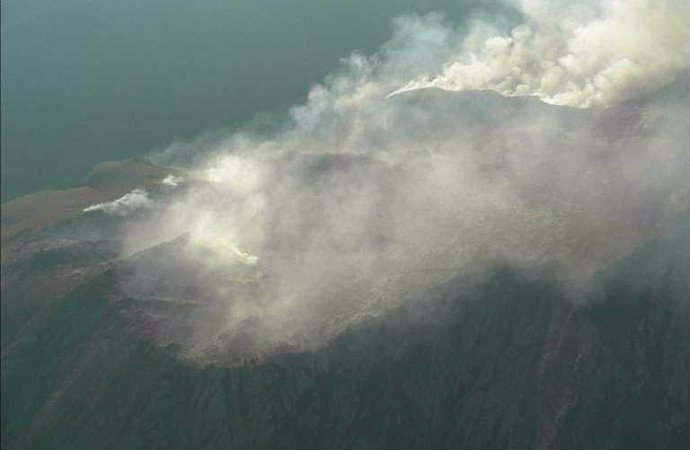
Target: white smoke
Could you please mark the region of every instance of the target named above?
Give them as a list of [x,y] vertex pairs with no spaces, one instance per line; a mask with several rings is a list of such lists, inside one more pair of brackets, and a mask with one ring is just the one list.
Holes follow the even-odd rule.
[[427,88],[437,88],[450,91],[491,90],[507,96],[537,96],[547,103],[585,108],[610,106],[645,92],[652,91],[671,81],[678,72],[690,64],[689,38],[690,4],[683,0],[605,0],[592,4],[577,2],[565,8],[558,2],[523,0],[522,5],[527,21],[506,35],[485,24],[478,24],[457,54],[446,62],[440,74],[415,79],[392,94]]
[[181,177],[173,175],[174,174],[169,174],[161,180],[161,184],[174,188],[174,187],[178,187],[182,181],[183,181]]
[[126,216],[137,210],[150,207],[153,203],[146,190],[140,189],[135,189],[130,192],[112,201],[95,204],[83,209],[83,212],[101,211],[109,215],[122,216]]
[[[136,262],[137,274],[127,285],[132,297],[149,295],[158,278],[164,290],[177,283],[171,295],[193,295],[214,312],[192,319],[191,334],[180,339],[188,351],[198,353],[237,351],[237,341],[248,355],[264,354],[279,348],[307,349],[322,346],[348,326],[385,311],[451,277],[506,262],[523,268],[550,269],[571,285],[581,285],[606,264],[635,247],[666,223],[690,192],[690,154],[684,147],[689,137],[687,96],[640,101],[605,110],[587,110],[550,106],[529,98],[505,98],[492,93],[422,91],[385,99],[388,92],[423,73],[438,70],[461,48],[476,48],[477,30],[466,39],[438,16],[398,19],[394,38],[371,58],[356,54],[344,61],[344,69],[311,90],[306,103],[292,109],[289,124],[270,137],[239,133],[218,144],[204,165],[194,168],[194,184],[171,191],[170,198],[143,218],[129,222],[124,252]],[[683,14],[654,32],[668,31],[667,38],[654,37],[646,50],[634,50],[640,62],[664,62],[655,69],[635,70],[626,78],[601,61],[623,61],[637,45],[596,37],[604,27],[625,34],[638,27],[643,38],[655,33],[643,27],[661,17],[669,2],[632,1],[626,4],[600,3],[600,12],[563,13],[554,35],[565,36],[551,53],[535,48],[546,44],[546,24],[537,24],[538,3],[531,2],[525,12],[536,31],[518,28],[510,39],[523,41],[494,64],[500,76],[510,64],[533,75],[516,78],[516,86],[543,75],[551,63],[566,64],[559,55],[592,59],[580,75],[567,71],[542,98],[587,106],[608,104],[636,96],[671,80],[681,65],[665,41],[684,49],[672,26],[687,27]],[[597,83],[592,95],[582,96],[584,81],[594,72],[610,75],[611,84]],[[501,55],[509,44],[499,40],[490,44]],[[531,81],[536,96],[547,84]],[[512,90],[493,89],[508,95],[529,94]],[[635,4],[649,15],[633,13]],[[660,48],[668,52],[651,57]]]

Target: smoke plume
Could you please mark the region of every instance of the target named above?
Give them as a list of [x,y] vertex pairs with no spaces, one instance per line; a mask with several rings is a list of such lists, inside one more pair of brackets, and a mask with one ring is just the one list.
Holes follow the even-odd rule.
[[199,313],[165,335],[182,342],[186,352],[199,356],[233,351],[256,355],[280,349],[306,350],[322,346],[348,326],[378,314],[458,274],[506,263],[530,270],[548,270],[575,288],[585,285],[597,271],[664,226],[687,202],[690,185],[690,155],[684,143],[688,142],[687,9],[681,2],[637,0],[628,2],[600,1],[581,9],[537,1],[522,2],[526,23],[505,34],[485,24],[456,28],[437,15],[397,19],[394,37],[373,56],[355,54],[343,61],[343,69],[312,88],[305,103],[292,109],[285,126],[267,137],[238,132],[214,146],[211,152],[145,214],[129,221],[124,254],[136,268],[126,287],[132,296],[192,297],[205,305]]
[[147,192],[142,189],[135,189],[130,192],[112,201],[95,204],[88,207],[83,210],[84,212],[101,211],[111,215],[121,216],[125,216],[137,210],[149,207],[152,203]]
[[688,26],[690,6],[687,2],[672,0],[637,0],[623,1],[609,0],[591,4],[578,2],[564,9],[558,2],[523,0],[522,5],[527,21],[506,33],[502,33],[485,24],[478,25],[453,58],[446,62],[440,74],[415,79],[392,94],[427,88],[437,88],[452,91],[477,90],[492,90],[508,96],[537,96],[547,103],[577,107],[608,106],[662,86],[672,80],[679,70],[687,68],[690,60]]

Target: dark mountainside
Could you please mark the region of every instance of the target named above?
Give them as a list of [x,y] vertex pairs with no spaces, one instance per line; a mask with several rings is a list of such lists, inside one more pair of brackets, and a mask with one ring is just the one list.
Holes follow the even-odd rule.
[[[175,344],[153,344],[146,332],[157,329],[156,318],[194,305],[152,300],[143,307],[118,293],[119,279],[127,269],[127,261],[117,261],[116,223],[97,214],[86,214],[37,231],[26,231],[5,242],[2,281],[2,442],[6,449],[179,448],[321,448],[632,449],[682,449],[690,442],[690,304],[690,219],[679,219],[677,227],[648,242],[600,274],[601,289],[580,307],[567,299],[549,276],[521,273],[504,266],[478,279],[468,276],[449,281],[392,312],[352,327],[323,350],[298,354],[287,351],[229,366],[202,365],[177,357]],[[88,230],[112,227],[112,240],[90,236]]]
[[[672,227],[647,230],[625,256],[602,267],[587,299],[570,299],[553,273],[525,272],[505,265],[481,274],[461,274],[383,313],[350,326],[322,348],[305,352],[290,346],[266,349],[241,327],[222,337],[201,359],[188,354],[180,343],[194,331],[193,321],[213,322],[219,314],[203,297],[194,277],[228,276],[191,267],[182,276],[178,266],[168,274],[166,265],[175,266],[175,250],[187,236],[122,257],[122,224],[131,219],[82,210],[95,203],[113,200],[138,187],[146,188],[154,200],[166,197],[165,178],[177,172],[136,159],[100,165],[80,188],[34,194],[2,204],[2,443],[3,449],[399,449],[403,448],[524,449],[686,449],[690,440],[690,218],[687,205],[680,205]],[[282,167],[300,172],[316,192],[324,187],[320,180],[350,168],[384,183],[387,176],[400,176],[358,156],[306,155],[288,157]],[[667,120],[667,116],[645,118],[633,107],[594,114],[594,126],[585,112],[563,109],[573,127],[583,126],[601,135],[601,148]],[[510,115],[518,101],[552,109],[533,100],[509,100],[483,95],[478,107],[496,101],[506,105],[463,119],[490,123],[492,110]],[[316,195],[283,207],[315,209],[320,199]],[[145,276],[137,289],[131,289],[132,275]],[[300,243],[272,242],[276,248]],[[188,184],[204,184],[189,174]],[[250,319],[241,325],[251,330],[255,325]],[[157,264],[144,271],[149,258]],[[465,94],[470,101],[481,94]]]

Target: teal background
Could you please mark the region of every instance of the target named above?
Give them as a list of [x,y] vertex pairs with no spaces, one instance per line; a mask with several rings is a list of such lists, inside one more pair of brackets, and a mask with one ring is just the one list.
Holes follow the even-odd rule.
[[402,14],[442,11],[453,21],[468,17],[468,12],[489,11],[501,2],[494,0],[232,0],[16,0],[2,2],[2,191],[3,201],[31,191],[79,183],[95,163],[161,150],[174,141],[245,123],[261,112],[277,116],[304,97],[309,87],[337,68],[339,60],[356,49],[370,54],[391,36],[391,19]]

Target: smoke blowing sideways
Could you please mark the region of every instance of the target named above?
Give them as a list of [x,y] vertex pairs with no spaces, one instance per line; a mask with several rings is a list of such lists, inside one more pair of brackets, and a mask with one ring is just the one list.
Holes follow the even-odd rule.
[[131,295],[191,297],[205,305],[176,336],[188,354],[197,356],[241,340],[245,352],[266,354],[278,348],[317,349],[351,325],[385,311],[455,276],[504,263],[535,270],[548,268],[573,290],[585,288],[595,272],[662,228],[689,205],[690,175],[688,84],[690,10],[682,0],[601,1],[572,4],[526,0],[521,3],[524,23],[511,29],[480,22],[458,29],[437,16],[398,18],[393,38],[371,57],[355,54],[343,62],[343,69],[312,89],[305,103],[292,109],[290,119],[280,131],[264,137],[241,131],[213,146],[202,163],[165,186],[165,195],[152,196],[137,190],[135,209],[126,198],[97,208],[113,214],[127,214],[124,253],[134,267],[124,286]]
[[437,88],[451,91],[476,90],[492,90],[508,96],[535,95],[547,103],[577,107],[608,106],[662,86],[672,80],[678,71],[688,65],[688,18],[690,7],[686,2],[670,0],[605,1],[586,6],[588,2],[579,2],[564,9],[560,1],[523,0],[522,9],[529,22],[513,29],[509,35],[499,35],[489,26],[477,26],[461,48],[457,58],[446,63],[440,73],[412,81],[395,93],[427,88]]

